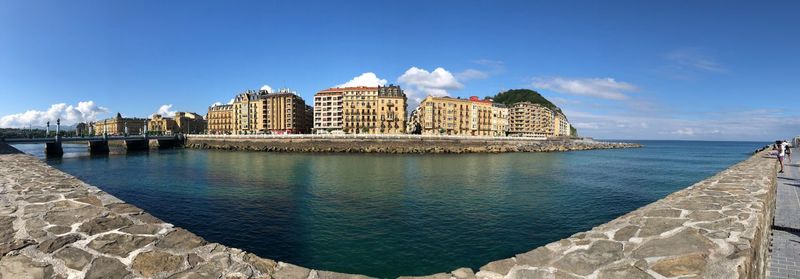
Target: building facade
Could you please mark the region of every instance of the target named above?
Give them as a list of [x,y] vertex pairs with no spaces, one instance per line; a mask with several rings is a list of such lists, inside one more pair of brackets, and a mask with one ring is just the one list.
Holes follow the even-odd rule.
[[233,129],[233,124],[234,120],[233,113],[233,105],[227,104],[229,105],[216,105],[209,107],[208,112],[206,116],[207,124],[206,132],[209,134],[232,134],[234,130]]
[[259,108],[261,109],[263,120],[257,122],[260,126],[259,132],[268,132],[272,134],[304,134],[310,132],[312,124],[309,120],[309,115],[313,115],[313,109],[305,104],[304,100],[294,92],[282,88],[280,92],[261,95]]
[[513,104],[509,110],[509,123],[508,136],[533,137],[548,137],[554,135],[554,123],[555,113],[550,109],[539,104],[535,104],[528,102],[521,102]]
[[94,122],[93,125],[94,135],[139,135],[144,133],[147,119],[143,118],[123,118],[120,113],[117,113],[115,117]]
[[505,120],[499,118],[507,116],[507,110],[504,112],[503,108],[495,104],[490,100],[486,99],[482,100],[474,96],[467,99],[428,96],[420,103],[420,107],[417,113],[420,125],[420,134],[440,135],[438,134],[455,135],[482,136],[505,136]]
[[390,85],[389,86],[332,88],[320,91],[315,96],[314,129],[316,133],[326,133],[339,132],[355,134],[359,133],[374,134],[403,134],[406,130],[406,118],[407,98],[400,86]]
[[560,112],[556,112],[554,116],[554,126],[553,124],[554,130],[554,136],[571,136],[571,133],[570,124],[568,120],[564,114]]
[[161,134],[176,134],[180,133],[185,134],[195,134],[204,133],[209,125],[202,115],[190,112],[176,112],[174,117],[164,117],[158,114],[154,114],[147,123],[148,133]]
[[343,130],[342,123],[343,125],[343,91],[336,88],[331,88],[319,92],[315,95],[314,100],[313,125],[314,133],[329,133]]
[[491,129],[493,133],[493,136],[507,136],[508,131],[509,127],[509,109],[505,105],[497,103],[493,103],[492,106]]
[[287,89],[282,89],[276,92],[248,90],[235,96],[232,103],[228,105],[213,106],[209,108],[208,117],[208,133],[215,134],[295,134],[311,132],[313,108],[305,104],[304,100],[294,92]]

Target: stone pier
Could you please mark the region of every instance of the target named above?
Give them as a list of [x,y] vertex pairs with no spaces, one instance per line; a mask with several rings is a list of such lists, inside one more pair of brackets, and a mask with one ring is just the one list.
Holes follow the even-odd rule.
[[[314,270],[262,258],[242,250],[207,241],[183,229],[178,228],[46,164],[39,160],[0,143],[0,278],[288,278],[311,279],[338,278],[368,278],[364,276]],[[762,152],[709,178],[595,228],[520,254],[488,263],[477,270],[462,268],[422,277],[427,278],[593,278],[763,278],[766,271],[768,240],[775,204],[775,160]]]

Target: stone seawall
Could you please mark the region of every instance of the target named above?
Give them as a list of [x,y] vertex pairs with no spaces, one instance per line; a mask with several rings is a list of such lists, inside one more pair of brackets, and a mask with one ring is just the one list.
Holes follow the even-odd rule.
[[638,144],[572,140],[537,140],[493,139],[436,139],[432,138],[398,139],[349,138],[343,139],[310,138],[246,138],[224,137],[212,138],[204,137],[200,138],[189,136],[185,144],[187,148],[206,149],[237,150],[279,152],[343,152],[366,153],[492,153],[515,152],[548,152],[580,150],[626,148],[641,147]]
[[774,159],[762,152],[707,179],[593,229],[509,258],[488,263],[476,274],[478,278],[721,278],[765,278],[770,228],[774,214],[776,165]]
[[176,227],[48,165],[32,156],[24,154],[0,142],[0,279],[53,278],[305,278],[369,278],[363,276],[313,270],[262,258],[247,252],[215,243],[210,243],[186,230]]
[[[310,279],[339,278],[369,278],[364,276],[313,270],[258,257],[242,250],[208,242],[184,229],[178,228],[46,164],[39,160],[0,143],[0,278],[287,278]],[[701,182],[590,230],[506,259],[489,262],[476,272],[467,268],[425,276],[429,278],[709,278],[763,278],[775,198],[775,161],[762,152]]]

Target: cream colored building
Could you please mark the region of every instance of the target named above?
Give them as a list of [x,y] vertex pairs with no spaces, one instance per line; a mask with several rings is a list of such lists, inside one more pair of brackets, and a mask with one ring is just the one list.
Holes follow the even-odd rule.
[[115,117],[94,122],[93,124],[94,135],[101,135],[139,135],[144,132],[147,119],[141,118],[123,118],[120,113],[117,113]]
[[491,128],[494,136],[506,136],[509,128],[509,109],[502,104],[494,103],[492,107]]
[[421,128],[421,134],[431,134],[436,135],[440,134],[455,135],[488,136],[505,136],[505,120],[499,118],[508,113],[498,106],[497,108],[491,100],[481,100],[474,96],[469,99],[465,99],[446,97],[438,97],[428,96],[421,102],[420,107],[417,113]]
[[390,134],[403,134],[406,130],[406,115],[407,99],[405,94],[399,86],[389,85],[390,86],[332,88],[320,91],[315,96],[314,133],[327,133],[341,131],[345,133]]
[[207,121],[207,134],[233,134],[233,124],[234,120],[233,113],[233,105],[227,104],[229,105],[216,105],[209,107],[209,109],[206,117]]
[[570,124],[568,120],[564,114],[560,112],[556,112],[554,118],[554,126],[553,124],[554,130],[554,136],[570,136],[571,134]]
[[190,112],[176,112],[174,117],[164,117],[158,114],[154,114],[147,122],[148,130],[149,133],[164,134],[175,134],[179,133],[186,134],[197,134],[205,132],[208,126],[204,117],[198,114]]
[[509,110],[509,125],[508,136],[533,137],[548,137],[554,135],[554,121],[555,113],[550,109],[539,104],[535,104],[528,102],[521,102],[513,104]]

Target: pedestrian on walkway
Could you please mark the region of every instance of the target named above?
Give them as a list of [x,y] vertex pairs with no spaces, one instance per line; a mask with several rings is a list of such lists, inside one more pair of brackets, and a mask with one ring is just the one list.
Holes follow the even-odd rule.
[[785,149],[786,161],[790,163],[791,163],[791,152],[792,152],[789,144],[788,141],[784,141]]
[[778,140],[779,141],[776,141],[773,147],[774,150],[776,150],[776,155],[778,160],[780,164],[780,169],[779,173],[783,173],[784,171],[784,164],[785,150],[785,146],[782,141]]

